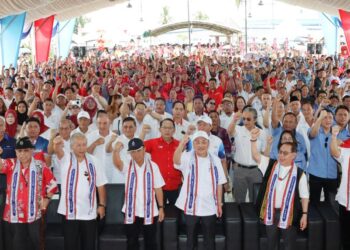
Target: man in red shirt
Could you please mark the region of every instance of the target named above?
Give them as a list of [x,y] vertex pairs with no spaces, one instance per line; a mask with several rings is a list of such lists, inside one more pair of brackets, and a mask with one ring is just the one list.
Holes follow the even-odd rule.
[[208,93],[208,97],[214,99],[216,104],[216,108],[215,106],[216,110],[218,106],[222,101],[223,97],[223,93],[224,93],[223,89],[221,85],[217,86],[216,78],[211,78],[209,81],[209,89],[207,93]]
[[[34,249],[39,249],[41,244],[40,239],[40,220],[43,211],[45,211],[51,198],[57,191],[57,184],[51,171],[40,157],[34,154],[34,147],[28,137],[23,137],[18,140],[16,144],[16,151],[17,159],[0,159],[0,173],[6,174],[7,180],[7,197],[3,217],[5,229],[5,249],[27,249],[28,244],[34,246]],[[4,150],[0,148],[1,153]]]
[[169,204],[174,205],[178,196],[179,188],[182,183],[182,177],[181,172],[174,168],[173,160],[173,156],[176,149],[179,143],[180,142],[173,138],[173,135],[175,131],[175,125],[173,120],[169,118],[160,121],[160,129],[161,137],[148,140],[144,142],[146,151],[151,154],[152,161],[154,161],[159,167],[162,176],[165,182],[165,186],[163,186],[164,204]]

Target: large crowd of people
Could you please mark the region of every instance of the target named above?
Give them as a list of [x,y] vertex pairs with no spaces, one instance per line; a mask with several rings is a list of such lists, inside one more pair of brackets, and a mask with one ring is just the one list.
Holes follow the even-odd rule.
[[350,171],[349,167],[350,145],[349,115],[350,105],[350,58],[311,55],[290,57],[268,56],[245,58],[215,51],[208,46],[199,48],[189,55],[182,50],[154,46],[145,50],[90,53],[85,58],[52,59],[48,62],[34,65],[21,61],[17,67],[2,68],[0,78],[0,205],[2,218],[0,239],[4,249],[40,249],[39,235],[40,220],[53,196],[58,192],[60,201],[57,213],[62,215],[65,250],[72,250],[83,244],[82,249],[94,249],[97,226],[96,218],[104,219],[106,204],[106,185],[116,183],[125,184],[125,200],[122,211],[125,215],[125,228],[128,249],[138,249],[138,232],[144,232],[145,249],[152,250],[159,248],[156,241],[156,225],[165,219],[164,207],[174,205],[185,215],[187,238],[187,249],[196,249],[196,226],[201,221],[206,249],[215,249],[215,224],[217,217],[222,217],[222,203],[232,201],[240,203],[253,201],[253,183],[262,183],[257,200],[259,217],[266,226],[269,249],[276,249],[280,230],[285,243],[285,249],[295,249],[296,232],[307,228],[309,201],[316,206],[321,202],[329,203],[339,213],[342,249],[350,249]]

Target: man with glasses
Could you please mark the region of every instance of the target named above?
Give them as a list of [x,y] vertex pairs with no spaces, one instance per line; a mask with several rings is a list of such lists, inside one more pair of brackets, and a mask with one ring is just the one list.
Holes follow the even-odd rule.
[[[10,249],[14,250],[27,249],[28,244],[33,246],[33,249],[41,249],[43,242],[40,242],[40,227],[42,214],[46,209],[52,196],[57,192],[57,184],[51,171],[46,165],[40,156],[34,153],[34,146],[28,137],[22,137],[16,143],[16,152],[17,158],[7,159],[0,159],[0,173],[5,174],[7,178],[7,199],[3,216],[5,236],[5,249]],[[3,153],[4,149],[0,148],[0,153]]]
[[159,167],[159,169],[165,182],[165,186],[163,186],[164,204],[174,205],[178,196],[179,188],[182,183],[182,176],[180,171],[174,168],[173,159],[173,155],[179,143],[173,136],[175,131],[175,124],[173,120],[168,117],[160,122],[160,132],[161,136],[144,142],[146,152],[150,154],[152,159]]
[[[261,182],[262,178],[261,174],[258,169],[256,161],[252,158],[252,154],[250,148],[250,140],[251,136],[250,134],[253,129],[256,128],[257,112],[254,108],[247,106],[243,111],[242,118],[237,112],[235,115],[227,130],[229,135],[234,138],[236,149],[234,160],[237,164],[234,170],[234,176],[233,183],[235,202],[242,203],[246,201],[247,192],[249,192],[249,201],[253,201],[253,184]],[[257,145],[260,152],[264,150],[266,143],[266,137],[265,133],[261,129],[261,134],[258,139]],[[237,122],[241,117],[245,126],[236,126]]]
[[337,189],[338,180],[337,165],[336,160],[332,157],[330,149],[331,137],[331,128],[333,124],[333,114],[330,110],[324,109],[318,114],[318,117],[313,126],[309,129],[308,136],[309,134],[311,152],[308,169],[310,186],[310,201],[316,204],[320,202],[321,194],[322,188],[325,195],[325,201],[332,202]]
[[[298,167],[294,160],[297,154],[297,144],[290,142],[286,142],[278,144],[278,159],[274,160],[260,154],[257,143],[260,131],[256,128],[251,131],[250,143],[251,141],[251,151],[253,159],[257,162],[258,168],[264,176],[256,202],[257,206],[257,211],[262,222],[266,227],[268,250],[273,250],[277,249],[280,242],[280,234],[284,241],[284,249],[289,250],[296,249],[296,244],[297,228],[303,231],[307,228],[307,223],[309,196],[308,184],[306,175],[302,169]],[[287,193],[292,195],[284,195]]]

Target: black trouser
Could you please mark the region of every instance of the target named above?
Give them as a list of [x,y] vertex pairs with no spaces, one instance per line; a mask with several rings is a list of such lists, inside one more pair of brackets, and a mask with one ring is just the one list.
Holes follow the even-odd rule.
[[166,190],[163,190],[164,200],[164,205],[175,205],[177,199],[179,194],[179,189],[175,190],[169,191]]
[[97,224],[96,220],[67,220],[64,216],[63,222],[64,246],[65,250],[75,250],[79,249],[79,245],[81,245],[80,249],[87,250],[94,250],[95,246],[97,231]]
[[5,234],[5,249],[8,250],[40,250],[40,225],[41,220],[40,219],[30,223],[10,223],[3,221],[4,230]]
[[294,250],[296,245],[296,241],[297,231],[296,227],[292,225],[286,229],[282,229],[277,226],[279,222],[280,214],[280,210],[275,210],[274,220],[274,224],[269,226],[266,226],[267,239],[268,243],[268,250],[275,250],[279,249],[280,236],[281,237],[282,237],[284,241],[284,249],[287,250]]
[[143,231],[144,241],[144,249],[147,250],[157,250],[158,248],[156,238],[157,240],[156,234],[157,236],[157,229],[158,217],[154,217],[153,224],[148,225],[144,225],[144,218],[136,217],[135,216],[135,220],[133,224],[125,224],[125,227],[127,239],[127,250],[138,250],[139,248],[139,235],[142,227]]
[[337,179],[333,179],[321,178],[310,174],[309,176],[310,196],[310,202],[314,202],[312,203],[317,204],[320,202],[322,187],[324,192],[325,197],[325,201],[329,203],[330,203],[334,202],[330,200],[330,193],[333,193],[332,197],[336,197],[334,196],[337,191],[338,181]]
[[339,205],[339,215],[341,231],[341,241],[343,249],[344,250],[350,250],[350,211],[347,211],[345,206]]
[[186,250],[190,250],[197,249],[197,227],[199,222],[201,222],[201,225],[203,233],[204,242],[204,246],[206,250],[214,250],[215,248],[215,231],[216,215],[208,216],[199,216],[185,215],[186,226],[187,234],[187,239]]

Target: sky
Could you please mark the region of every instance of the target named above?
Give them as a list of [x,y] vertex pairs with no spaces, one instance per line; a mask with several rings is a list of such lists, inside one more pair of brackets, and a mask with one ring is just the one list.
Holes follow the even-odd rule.
[[[98,34],[102,34],[106,40],[115,41],[125,41],[143,34],[144,31],[160,26],[161,14],[163,6],[167,6],[169,10],[169,15],[171,18],[171,22],[188,21],[187,0],[129,0],[133,8],[127,8],[127,2],[93,12],[86,15],[92,21],[85,27],[86,35],[86,39],[93,39]],[[278,36],[282,37],[296,33],[306,35],[310,31],[305,31],[297,20],[304,19],[316,20],[320,17],[318,12],[290,5],[274,0],[263,0],[264,6],[258,6],[259,0],[247,0],[247,9],[252,17],[248,19],[248,36],[253,37],[258,37],[267,32],[255,28],[262,25],[271,26],[273,22],[277,22],[281,23],[281,27],[276,26],[274,30],[269,30],[270,38]],[[244,0],[238,9],[234,0],[189,0],[190,15],[191,19],[200,11],[210,17],[208,21],[231,27],[235,27],[244,28]],[[142,16],[143,22],[139,22]]]

